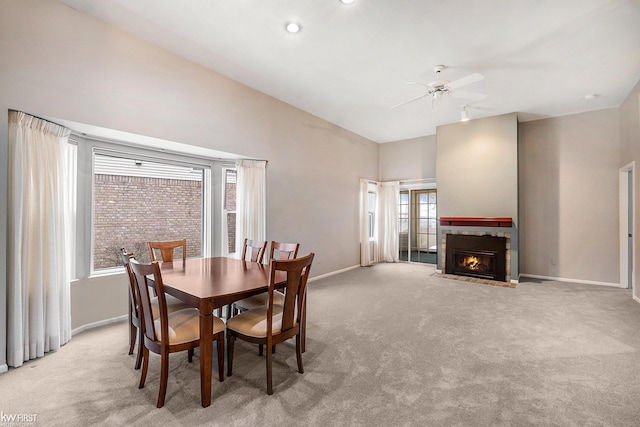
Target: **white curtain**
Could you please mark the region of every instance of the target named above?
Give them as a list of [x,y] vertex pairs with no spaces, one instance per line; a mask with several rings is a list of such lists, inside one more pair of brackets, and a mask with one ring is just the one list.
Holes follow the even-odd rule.
[[386,262],[399,262],[399,233],[398,226],[399,216],[398,212],[399,206],[399,192],[400,194],[399,182],[384,182],[378,184],[377,211],[377,216],[378,260]]
[[360,210],[359,214],[360,222],[360,230],[359,234],[360,240],[360,250],[361,266],[370,266],[374,261],[371,256],[371,244],[369,234],[369,180],[365,179],[360,179]]
[[[392,262],[399,262],[398,212],[399,206],[399,182],[393,182],[375,183],[366,179],[360,179],[360,225],[359,229],[361,266],[369,266],[379,261]],[[370,192],[375,192],[375,206],[373,210],[373,224],[370,223],[370,214],[372,210],[370,204]],[[370,236],[370,226],[373,225],[373,237]]]
[[75,171],[72,149],[68,144],[69,130],[55,124],[18,112],[10,111],[9,116],[8,202],[8,254],[7,313],[7,361],[10,366],[19,367],[25,361],[43,356],[47,352],[57,349],[71,338],[70,290],[72,249],[73,195],[68,190],[74,187],[73,182]]
[[242,254],[242,249],[245,238],[256,240],[266,240],[266,161],[252,160],[238,160],[237,165],[236,204],[236,254],[239,259]]

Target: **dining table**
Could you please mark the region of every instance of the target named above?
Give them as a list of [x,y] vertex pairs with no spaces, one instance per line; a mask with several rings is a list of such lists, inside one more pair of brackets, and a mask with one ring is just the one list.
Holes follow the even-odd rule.
[[[160,263],[165,292],[179,299],[189,305],[199,310],[200,342],[199,346],[200,361],[201,402],[203,407],[208,407],[211,403],[213,344],[213,311],[242,299],[267,291],[269,280],[269,266],[260,263],[245,261],[239,259],[223,257],[204,257]],[[280,271],[276,273],[275,283],[278,284],[286,282],[286,274]]]

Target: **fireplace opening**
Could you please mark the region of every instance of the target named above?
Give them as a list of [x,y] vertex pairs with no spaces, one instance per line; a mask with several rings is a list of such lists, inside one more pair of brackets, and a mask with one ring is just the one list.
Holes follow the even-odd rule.
[[495,269],[495,261],[496,251],[477,251],[455,250],[454,248],[453,259],[454,274],[467,275],[492,279],[496,278]]
[[486,236],[478,236],[447,234],[447,240],[445,266],[445,273],[499,281],[505,281],[506,277],[506,240],[504,237]]

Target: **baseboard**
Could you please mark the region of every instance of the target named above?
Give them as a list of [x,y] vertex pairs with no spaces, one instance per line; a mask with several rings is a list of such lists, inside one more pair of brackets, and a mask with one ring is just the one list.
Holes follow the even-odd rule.
[[0,365],[0,373],[3,373],[8,371],[8,365],[6,364],[2,364],[4,365]]
[[126,314],[121,316],[120,316],[95,322],[83,325],[77,328],[72,330],[72,336],[76,335],[81,332],[91,329],[122,321],[128,319],[128,315]]
[[538,275],[526,274],[520,274],[519,277],[521,278],[525,277],[530,278],[546,280],[563,282],[585,284],[592,285],[607,286],[611,287],[624,288],[621,284],[617,283],[594,281],[578,279],[574,279],[555,277]]
[[640,303],[640,298],[634,295],[633,294],[633,298],[636,302]]
[[342,273],[359,268],[360,268],[360,265],[356,265],[354,266],[349,267],[339,270],[335,271],[318,276],[313,277],[308,280],[308,282],[311,282],[317,280],[335,275]]

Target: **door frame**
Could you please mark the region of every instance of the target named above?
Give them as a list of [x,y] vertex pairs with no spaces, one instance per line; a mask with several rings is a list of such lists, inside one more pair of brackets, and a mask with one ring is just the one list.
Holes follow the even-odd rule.
[[[632,289],[632,295],[634,300],[640,302],[640,299],[636,293],[635,279],[636,265],[635,259],[636,249],[634,232],[635,224],[635,175],[635,162],[632,162],[619,169],[619,226],[620,232],[619,236],[620,248],[620,286],[623,288],[628,288]],[[631,243],[629,243],[629,235],[631,235]]]
[[[414,191],[427,190],[437,190],[436,180],[434,179],[416,179],[400,181],[400,192],[404,191],[408,191],[409,200],[408,233],[407,240],[408,238],[408,248],[407,261],[403,261],[401,262],[424,264],[426,264],[411,260],[411,239],[413,216],[413,205],[412,200]],[[440,255],[440,245],[437,243],[436,258],[437,260]],[[436,266],[437,264],[431,264]]]

